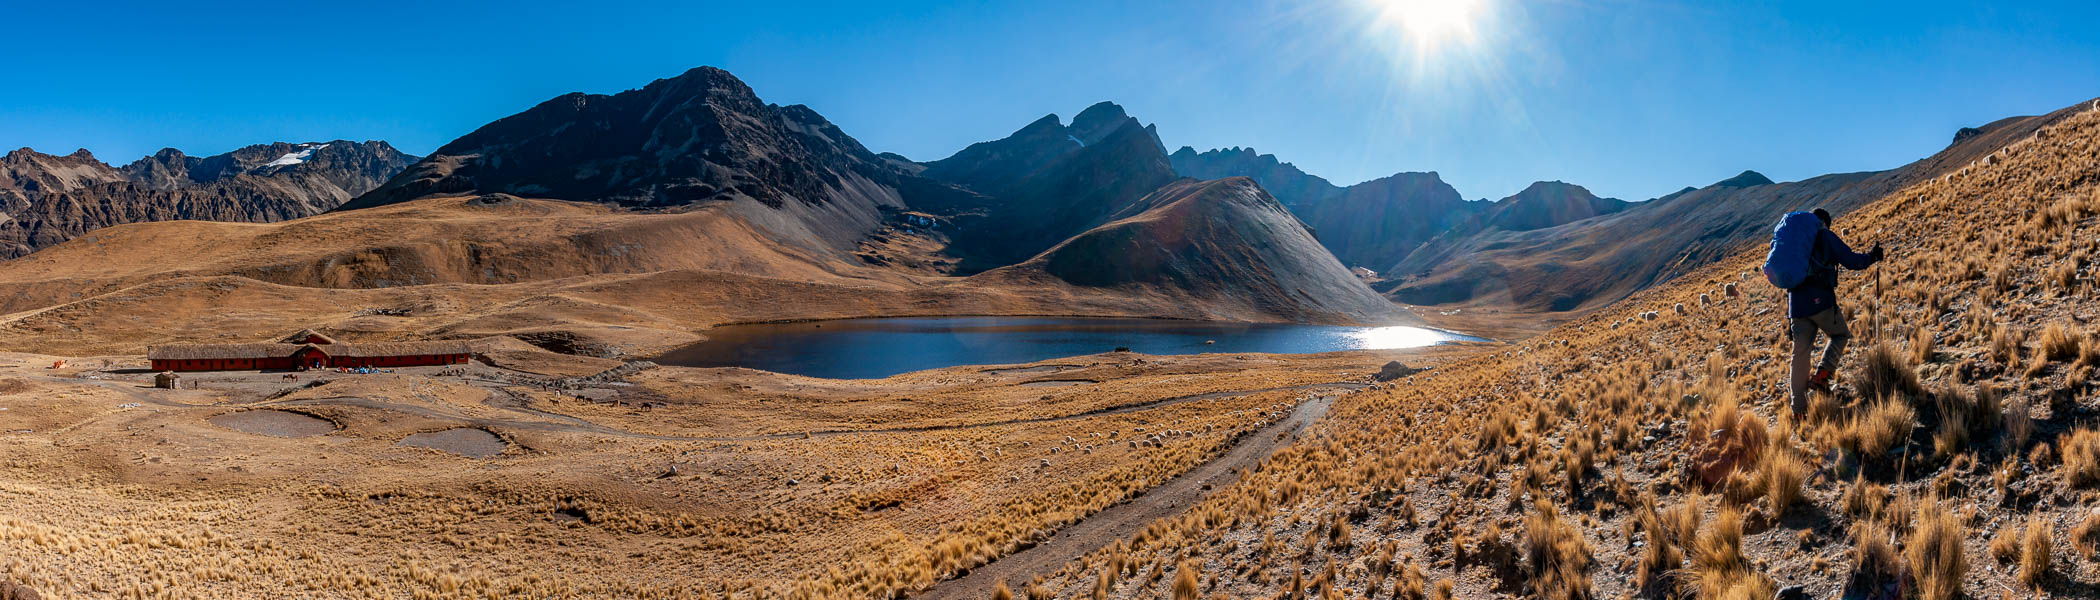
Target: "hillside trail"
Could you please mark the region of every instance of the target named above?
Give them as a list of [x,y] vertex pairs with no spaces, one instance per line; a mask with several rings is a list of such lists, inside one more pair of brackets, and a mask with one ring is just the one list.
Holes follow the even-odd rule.
[[1327,413],[1336,396],[1320,396],[1297,407],[1289,417],[1245,437],[1222,456],[1191,469],[1129,501],[1106,508],[1056,532],[1049,539],[971,570],[964,576],[939,583],[913,597],[920,600],[958,600],[990,597],[1001,581],[1018,595],[1036,575],[1049,573],[1089,553],[1137,533],[1152,522],[1180,514],[1197,504],[1212,490],[1233,482],[1243,470],[1250,469],[1279,449],[1295,441],[1301,431]]

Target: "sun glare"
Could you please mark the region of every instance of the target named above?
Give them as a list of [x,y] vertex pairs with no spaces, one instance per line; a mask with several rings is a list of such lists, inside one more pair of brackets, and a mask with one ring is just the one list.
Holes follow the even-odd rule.
[[1480,22],[1486,11],[1486,0],[1361,0],[1368,4],[1378,25],[1390,32],[1405,37],[1419,53],[1435,53],[1455,44],[1470,44],[1477,39]]

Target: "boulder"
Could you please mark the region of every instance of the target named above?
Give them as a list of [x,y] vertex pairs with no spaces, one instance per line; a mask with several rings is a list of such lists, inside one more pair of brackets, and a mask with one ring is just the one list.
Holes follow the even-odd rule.
[[32,589],[26,586],[10,582],[0,581],[0,600],[40,600],[41,596]]
[[1423,370],[1419,369],[1411,368],[1398,361],[1391,361],[1382,366],[1378,373],[1374,375],[1374,379],[1381,382],[1390,381],[1404,377]]

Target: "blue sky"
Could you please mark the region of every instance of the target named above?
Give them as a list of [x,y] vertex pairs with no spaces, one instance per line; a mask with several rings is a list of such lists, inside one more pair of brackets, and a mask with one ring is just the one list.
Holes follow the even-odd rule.
[[591,3],[580,6],[546,3],[34,3],[9,7],[10,70],[0,81],[0,146],[64,153],[81,146],[118,165],[167,145],[201,156],[267,140],[382,139],[420,155],[487,122],[567,91],[614,93],[703,64],[728,68],[773,103],[811,105],[871,148],[930,161],[976,141],[1001,137],[1047,112],[1069,117],[1093,102],[1112,99],[1159,128],[1168,148],[1252,146],[1344,185],[1401,171],[1437,171],[1469,198],[1500,198],[1535,180],[1568,180],[1609,196],[1640,200],[1754,169],[1780,180],[1897,166],[1943,148],[1958,127],[2051,110],[2100,94],[2100,3],[1552,1],[1488,0],[1458,20],[1434,21],[1369,0],[1077,2]]

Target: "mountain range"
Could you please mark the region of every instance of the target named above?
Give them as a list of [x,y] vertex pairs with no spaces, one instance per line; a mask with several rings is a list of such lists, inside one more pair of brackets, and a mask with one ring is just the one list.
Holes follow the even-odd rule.
[[[924,314],[1071,314],[1216,320],[1383,324],[1420,322],[1351,274],[1280,201],[1245,177],[1200,181],[1176,176],[1156,132],[1109,102],[1086,108],[1070,122],[1048,115],[1006,136],[924,163],[872,152],[808,107],[771,105],[728,72],[704,67],[616,95],[566,94],[477,128],[322,215],[259,226],[189,221],[116,225],[0,265],[0,327],[35,336],[73,330],[74,351],[116,350],[228,327],[217,320],[237,306],[242,328],[302,324],[379,338],[504,335],[635,354],[668,349],[715,324],[761,320]],[[212,313],[166,310],[153,326],[111,317],[145,306],[214,306]]]
[[[565,94],[482,126],[418,160],[380,143],[266,144],[200,160],[168,149],[118,169],[81,152],[57,157],[20,149],[0,161],[6,257],[0,264],[0,327],[39,331],[83,329],[83,347],[106,351],[153,334],[97,316],[172,295],[209,305],[242,304],[255,322],[331,326],[381,337],[509,335],[639,351],[665,348],[715,324],[759,320],[922,314],[1067,314],[1326,323],[1417,323],[1421,318],[1400,307],[1489,308],[1559,318],[1625,297],[1757,239],[1778,212],[1817,205],[1841,212],[1992,151],[2066,114],[2010,119],[1966,130],[1942,153],[1898,169],[1778,183],[1753,172],[1639,203],[1600,197],[1577,185],[1547,180],[1501,200],[1468,200],[1433,172],[1409,172],[1342,187],[1253,149],[1166,152],[1158,131],[1109,101],[1084,108],[1068,122],[1054,114],[931,162],[871,151],[808,106],[770,104],[726,70],[703,67],[617,94]],[[195,222],[139,223],[180,219],[264,223],[237,227]],[[374,311],[413,318],[374,321]]]
[[0,259],[15,258],[100,228],[126,223],[186,219],[269,223],[322,213],[374,188],[418,159],[380,141],[352,142],[339,140],[330,142],[261,144],[207,157],[192,157],[170,147],[120,167],[105,164],[83,149],[67,155],[48,155],[24,147],[0,157]]

